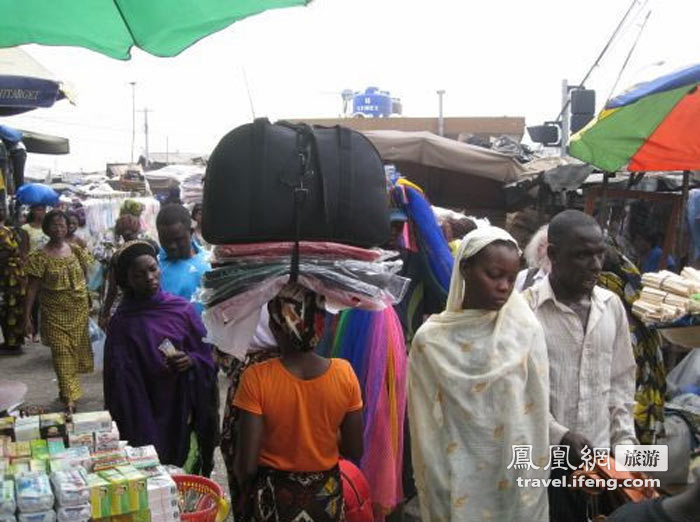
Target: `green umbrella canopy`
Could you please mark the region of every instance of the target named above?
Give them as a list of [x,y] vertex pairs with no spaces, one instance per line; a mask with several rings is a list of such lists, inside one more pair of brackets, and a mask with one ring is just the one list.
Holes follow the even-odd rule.
[[47,45],[76,46],[84,47],[118,59],[130,59],[130,48],[135,45],[154,55],[165,57],[175,56],[200,39],[224,28],[241,19],[272,9],[308,4],[310,0],[0,0],[0,48],[32,43]]

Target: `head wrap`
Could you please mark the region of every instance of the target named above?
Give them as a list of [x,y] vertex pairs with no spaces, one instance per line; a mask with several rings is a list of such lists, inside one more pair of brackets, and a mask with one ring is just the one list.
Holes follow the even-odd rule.
[[157,252],[153,245],[146,241],[137,240],[126,243],[121,249],[116,252],[114,256],[116,281],[119,286],[123,288],[128,287],[128,270],[132,262],[137,258],[143,255],[148,255],[157,260]]
[[325,316],[322,297],[310,290],[298,284],[291,283],[284,286],[276,297],[269,303],[268,308],[271,322],[278,326],[289,341],[292,348],[298,351],[308,351],[314,349],[319,343],[322,336]]
[[460,268],[460,263],[462,259],[468,259],[474,256],[491,244],[497,241],[503,241],[512,243],[518,249],[518,253],[521,254],[516,240],[505,230],[494,226],[489,225],[477,228],[470,232],[463,238],[456,256],[452,272],[449,291],[446,308],[447,312],[457,312],[461,310],[465,292],[465,286],[463,277]]
[[120,236],[128,230],[133,230],[137,232],[140,230],[140,222],[139,218],[133,215],[129,214],[123,214],[116,220],[115,227],[115,235]]

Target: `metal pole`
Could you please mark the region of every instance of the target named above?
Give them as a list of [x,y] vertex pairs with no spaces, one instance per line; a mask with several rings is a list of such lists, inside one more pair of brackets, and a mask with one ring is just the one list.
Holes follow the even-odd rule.
[[438,90],[437,92],[439,99],[439,104],[438,127],[438,136],[444,136],[444,129],[443,106],[443,97],[445,93],[445,90]]
[[150,163],[149,158],[149,139],[148,116],[149,108],[144,108],[144,121],[145,143],[145,163],[147,167]]
[[565,78],[562,82],[562,106],[563,108],[561,116],[561,131],[560,154],[562,157],[566,155],[567,146],[568,144],[570,124],[569,91],[568,81]]
[[131,153],[130,162],[133,163],[134,161],[135,136],[135,121],[136,117],[135,98],[135,88],[136,82],[129,82],[131,86],[132,90],[132,130],[131,149]]
[[598,217],[598,221],[603,231],[607,231],[607,211],[608,189],[608,183],[610,174],[607,172],[603,172],[603,181],[600,200],[599,212]]

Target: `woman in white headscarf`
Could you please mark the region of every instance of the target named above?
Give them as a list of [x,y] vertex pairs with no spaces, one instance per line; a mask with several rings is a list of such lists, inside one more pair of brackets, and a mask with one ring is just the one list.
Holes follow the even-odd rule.
[[547,488],[525,486],[523,479],[543,479],[550,474],[543,469],[549,462],[548,427],[549,395],[546,345],[542,328],[521,295],[512,291],[519,268],[520,251],[515,240],[504,230],[489,225],[472,231],[462,240],[453,270],[446,310],[425,322],[414,338],[410,355],[409,378],[409,411],[414,469],[423,521],[548,521]]

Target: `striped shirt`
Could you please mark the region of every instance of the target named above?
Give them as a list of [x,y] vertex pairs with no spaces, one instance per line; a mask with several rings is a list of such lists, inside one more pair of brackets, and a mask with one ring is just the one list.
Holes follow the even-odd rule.
[[578,315],[569,307],[557,300],[548,277],[526,291],[524,295],[544,328],[547,343],[550,372],[550,444],[557,445],[567,431],[577,432],[590,440],[595,447],[610,448],[617,444],[636,443],[633,415],[635,388],[636,366],[628,328],[628,321],[623,304],[614,293],[596,286],[592,292],[589,318],[585,331]]

